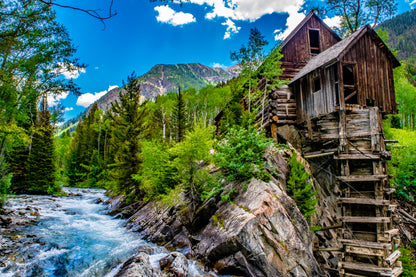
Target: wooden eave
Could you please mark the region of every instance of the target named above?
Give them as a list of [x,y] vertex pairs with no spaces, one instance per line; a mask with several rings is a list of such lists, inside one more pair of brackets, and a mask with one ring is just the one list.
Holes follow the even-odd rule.
[[368,33],[378,46],[388,57],[392,63],[393,64],[393,68],[395,68],[401,65],[399,61],[393,54],[388,47],[373,29],[368,25],[367,25],[356,31],[359,32],[357,36],[353,38],[346,48],[339,54],[338,59],[339,60],[341,60],[351,48],[357,42],[367,33]]
[[400,63],[377,34],[370,26],[366,25],[358,30],[354,33],[348,37],[322,52],[309,61],[307,65],[299,71],[289,84],[290,87],[297,81],[315,71],[321,68],[331,64],[335,62],[339,62],[351,48],[353,46],[367,33],[369,33],[371,37],[376,43],[381,50],[385,52],[388,57],[392,62],[394,68],[401,65]]
[[338,34],[329,27],[312,11],[311,11],[296,27],[284,40],[281,45],[282,48],[292,39],[307,22],[313,17],[314,17],[319,21],[321,22],[322,26],[328,30],[331,33],[340,41],[341,41],[341,39]]

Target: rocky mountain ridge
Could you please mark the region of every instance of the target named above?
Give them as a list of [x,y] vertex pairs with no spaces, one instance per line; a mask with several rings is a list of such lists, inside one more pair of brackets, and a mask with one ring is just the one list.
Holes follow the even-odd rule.
[[[167,94],[168,92],[175,91],[180,87],[185,90],[191,88],[199,89],[208,85],[215,85],[221,82],[225,82],[237,76],[239,72],[239,67],[235,65],[225,69],[219,68],[213,68],[197,63],[191,63],[187,64],[177,64],[173,65],[169,64],[159,64],[154,66],[146,73],[138,77],[141,82],[141,94],[145,100],[155,100],[158,96]],[[117,88],[111,90],[106,94],[96,101],[99,108],[105,111],[109,107],[110,103],[118,99],[118,93],[119,89]],[[89,112],[92,105],[90,105],[86,110],[84,114]]]

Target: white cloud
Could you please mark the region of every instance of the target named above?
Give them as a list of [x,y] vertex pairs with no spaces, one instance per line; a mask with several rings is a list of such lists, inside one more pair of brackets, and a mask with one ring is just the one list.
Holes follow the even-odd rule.
[[57,68],[56,68],[51,71],[59,75],[63,75],[66,79],[76,79],[79,77],[80,73],[84,73],[86,72],[85,68],[78,67],[72,64],[73,63],[66,64],[62,63],[58,63]]
[[65,109],[63,110],[67,111],[71,111],[75,108],[71,107],[65,107]]
[[48,94],[47,97],[47,102],[49,107],[56,106],[59,102],[60,100],[65,99],[69,94],[69,92],[62,92],[62,93],[58,95]]
[[238,33],[241,28],[242,27],[237,27],[233,21],[228,18],[227,21],[222,23],[222,25],[227,26],[227,27],[226,31],[224,35],[224,39],[226,39],[230,38],[231,34],[236,33]]
[[266,14],[270,14],[274,12],[280,13],[288,11],[289,7],[294,6],[299,7],[303,4],[304,0],[281,0],[277,1],[263,0],[195,0],[189,0],[190,3],[201,5],[206,5],[213,8],[212,10],[206,14],[206,18],[211,19],[218,17],[229,18],[235,20],[247,20],[254,21]]
[[119,86],[109,86],[108,90],[100,91],[102,92],[90,93],[86,93],[79,96],[77,100],[76,105],[85,107],[85,108],[87,107],[96,101],[103,96],[109,91]]
[[340,27],[341,21],[341,17],[339,16],[335,16],[331,18],[326,18],[323,20],[330,28],[339,27]]
[[289,6],[286,11],[289,15],[286,22],[286,26],[287,28],[283,31],[285,32],[276,32],[275,30],[276,35],[275,36],[275,40],[284,40],[296,27],[304,18],[306,16],[302,13],[299,13],[298,10],[299,10],[299,6],[298,6],[292,5],[294,6]]
[[164,6],[158,6],[154,8],[159,14],[156,18],[158,22],[161,22],[170,24],[174,26],[178,26],[194,22],[196,21],[195,17],[191,14],[189,13],[177,12],[170,8],[170,7],[166,5]]
[[103,91],[95,93],[86,93],[79,96],[77,101],[76,104],[76,105],[85,107],[85,108],[87,107],[103,96],[107,93],[106,89],[105,91]]
[[108,91],[110,91],[114,89],[120,87],[116,85],[110,85],[108,89]]
[[228,67],[224,65],[219,63],[213,63],[212,66],[214,68],[222,68],[223,69]]
[[[289,15],[286,23],[287,29],[284,33],[277,34],[276,39],[280,39],[288,35],[304,17],[304,14],[298,12],[299,8],[304,2],[304,0],[281,0],[277,1],[263,0],[190,0],[184,3],[191,3],[200,5],[204,5],[208,7],[208,11],[205,16],[208,19],[221,18],[225,18],[228,20],[245,20],[254,21],[267,14],[278,13],[288,13]],[[223,38],[226,39],[230,37],[233,32],[227,28]]]

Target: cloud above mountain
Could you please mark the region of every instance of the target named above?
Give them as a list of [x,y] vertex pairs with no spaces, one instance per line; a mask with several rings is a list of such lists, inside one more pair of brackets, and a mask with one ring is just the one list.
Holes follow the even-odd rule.
[[191,23],[196,21],[195,17],[192,14],[188,13],[181,12],[177,12],[165,4],[164,6],[158,6],[153,9],[159,13],[157,17],[156,18],[158,22],[166,23],[170,24],[174,26],[181,26],[185,24]]
[[80,106],[85,107],[85,108],[89,106],[97,100],[103,96],[109,91],[115,88],[118,88],[118,86],[108,86],[110,87],[106,90],[100,92],[90,93],[85,93],[78,97],[76,104],[76,105]]
[[[289,17],[287,23],[289,29],[295,27],[293,22],[298,23],[298,18],[302,18],[305,16],[301,13],[297,13],[299,9],[304,2],[304,0],[282,0],[278,1],[262,0],[191,0],[180,3],[183,5],[196,4],[204,7],[205,18],[209,20],[220,19],[226,20],[221,24],[227,27],[225,28],[224,39],[230,38],[233,34],[238,33],[241,27],[236,25],[238,21],[248,21],[252,22],[267,14],[278,13],[288,13]],[[163,6],[159,6],[155,8],[159,13],[157,20],[161,22],[169,23],[176,26],[196,21],[195,17],[192,14],[180,12],[176,12],[167,5]],[[179,0],[174,0],[172,4],[178,4]]]

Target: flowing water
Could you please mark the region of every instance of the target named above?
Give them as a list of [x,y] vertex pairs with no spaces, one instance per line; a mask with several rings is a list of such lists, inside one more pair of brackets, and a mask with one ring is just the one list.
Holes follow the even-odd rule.
[[[103,190],[91,189],[82,189],[67,188],[66,190],[71,197],[29,196],[22,196],[9,199],[7,207],[21,212],[29,210],[28,216],[37,217],[36,223],[20,227],[15,236],[17,250],[9,254],[9,262],[6,267],[0,267],[0,276],[113,276],[122,262],[141,250],[149,254],[154,270],[158,272],[158,260],[167,255],[168,251],[164,248],[143,240],[138,233],[130,232],[123,227],[124,221],[112,217],[106,214],[106,206],[100,200],[107,200]],[[206,274],[196,262],[190,261],[189,266],[189,276],[201,276]],[[23,237],[27,238],[23,241],[19,239]],[[157,272],[154,276],[160,276]],[[215,276],[212,272],[209,276]]]

